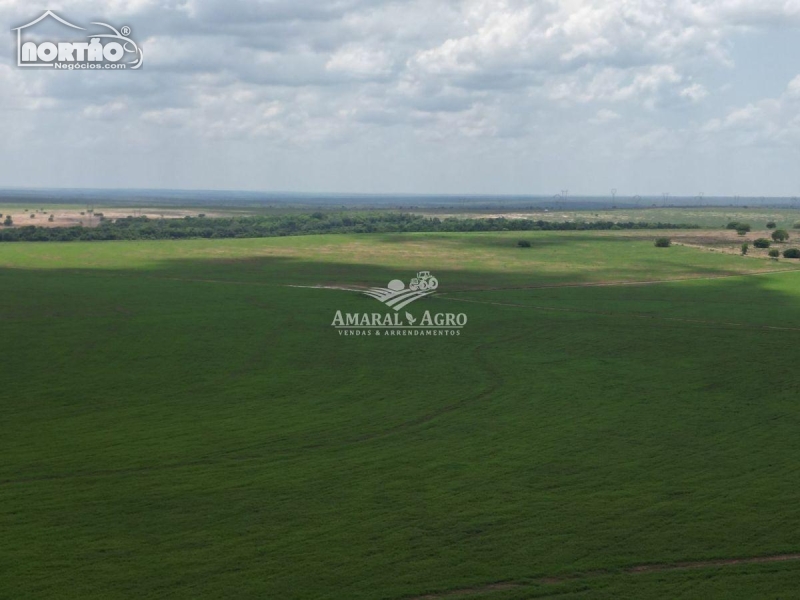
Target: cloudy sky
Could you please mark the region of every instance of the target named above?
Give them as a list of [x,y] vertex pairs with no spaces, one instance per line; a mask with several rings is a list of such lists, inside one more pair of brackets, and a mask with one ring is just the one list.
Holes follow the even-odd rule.
[[[0,58],[0,187],[128,187],[275,190],[322,192],[503,193],[551,194],[568,187],[571,194],[606,194],[613,186],[621,194],[800,195],[800,0],[549,0],[524,2],[512,0],[123,0],[54,2],[40,5],[29,0],[0,0],[0,21],[6,24],[6,50]],[[11,29],[35,19],[47,8],[83,27],[93,20],[129,27],[145,54],[142,70],[93,72],[16,68],[16,38]]]

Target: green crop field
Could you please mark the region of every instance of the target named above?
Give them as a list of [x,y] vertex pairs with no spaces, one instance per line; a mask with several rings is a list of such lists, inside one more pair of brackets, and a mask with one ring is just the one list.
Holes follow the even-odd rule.
[[[655,248],[651,238],[588,232],[342,235],[254,239],[0,244],[0,452],[0,598],[186,598],[355,599],[460,598],[503,600],[530,598],[791,598],[800,587],[800,435],[800,260],[771,261],[681,247]],[[418,317],[425,310],[467,314],[468,322],[458,337],[343,336],[331,326],[334,312],[394,312],[365,295],[335,287],[382,286],[426,268],[441,281],[437,293],[406,308]]]

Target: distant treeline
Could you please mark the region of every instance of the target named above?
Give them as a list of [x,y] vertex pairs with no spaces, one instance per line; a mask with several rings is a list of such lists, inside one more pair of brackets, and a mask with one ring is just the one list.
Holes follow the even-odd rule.
[[531,231],[627,230],[642,229],[682,229],[699,228],[695,225],[654,222],[631,222],[593,221],[557,222],[526,219],[492,218],[436,218],[404,213],[329,213],[315,212],[308,214],[216,218],[200,217],[187,217],[176,219],[153,219],[146,217],[130,217],[104,221],[95,227],[53,227],[29,226],[0,228],[0,241],[73,241],[140,240],[204,238],[251,238],[338,233],[456,232]]

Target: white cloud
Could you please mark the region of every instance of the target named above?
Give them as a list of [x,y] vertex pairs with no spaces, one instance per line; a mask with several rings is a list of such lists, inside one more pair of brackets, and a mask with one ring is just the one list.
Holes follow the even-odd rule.
[[[559,152],[593,144],[606,125],[621,149],[670,151],[695,137],[734,136],[736,143],[786,144],[796,140],[800,76],[791,81],[783,94],[724,111],[716,98],[729,93],[719,80],[735,68],[731,47],[741,33],[800,26],[800,0],[544,0],[538,3],[520,0],[330,0],[277,0],[237,3],[226,0],[111,0],[98,9],[97,2],[63,0],[50,7],[75,21],[103,16],[113,23],[130,25],[145,51],[144,69],[136,73],[32,73],[13,68],[10,53],[0,59],[0,104],[6,129],[27,132],[53,148],[59,143],[51,119],[69,119],[80,132],[82,119],[94,127],[92,135],[117,140],[121,132],[133,132],[128,143],[148,149],[173,144],[174,139],[256,144],[262,152],[292,148],[323,152],[330,145],[406,147],[410,156],[422,156],[421,148],[441,148],[443,142],[462,153],[481,152],[489,145],[498,152],[536,156],[543,139]],[[0,16],[7,23],[23,23],[38,13],[27,2],[6,0],[0,4]],[[295,166],[300,183],[303,164]],[[103,129],[99,121],[118,124]]]
[[621,117],[618,113],[612,110],[608,109],[600,109],[591,120],[592,123],[597,124],[602,124],[611,122],[620,119]]
[[328,71],[360,78],[384,77],[389,74],[392,66],[391,61],[387,54],[379,49],[357,44],[350,44],[339,49],[330,57],[325,66]]
[[788,83],[783,93],[776,97],[762,99],[757,102],[731,109],[722,117],[708,120],[702,128],[703,133],[715,136],[713,139],[718,142],[734,144],[738,146],[765,145],[800,147],[800,74]]
[[697,102],[703,99],[708,95],[708,91],[702,84],[694,83],[680,90],[679,95],[692,101]]

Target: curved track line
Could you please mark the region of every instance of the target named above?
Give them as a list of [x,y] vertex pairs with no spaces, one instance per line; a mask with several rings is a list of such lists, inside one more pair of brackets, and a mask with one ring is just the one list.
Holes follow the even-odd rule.
[[[492,345],[516,341],[527,334],[522,334],[480,344],[472,350],[476,363],[486,371],[489,381],[489,386],[477,393],[469,395],[455,402],[414,418],[404,421],[380,431],[334,442],[334,447],[345,447],[364,442],[380,439],[401,431],[430,422],[439,417],[486,398],[493,394],[505,383],[505,379],[484,355],[485,349]],[[260,443],[209,454],[192,460],[178,461],[165,464],[135,466],[126,468],[50,474],[18,478],[0,479],[0,486],[87,477],[103,477],[152,472],[198,466],[211,466],[228,462],[236,463],[251,460],[260,460],[263,456],[235,456],[240,453],[264,448],[264,443]],[[328,447],[332,444],[309,444],[291,449],[281,455]]]
[[473,351],[476,363],[486,372],[489,379],[488,387],[474,395],[468,396],[451,404],[442,407],[428,413],[403,422],[381,431],[359,437],[354,442],[368,441],[383,437],[407,428],[427,423],[442,415],[450,413],[467,405],[481,400],[491,395],[503,386],[505,382],[505,378],[491,363],[484,355],[484,350],[488,347],[496,344],[512,342],[526,336],[526,333],[499,340],[479,344]]

